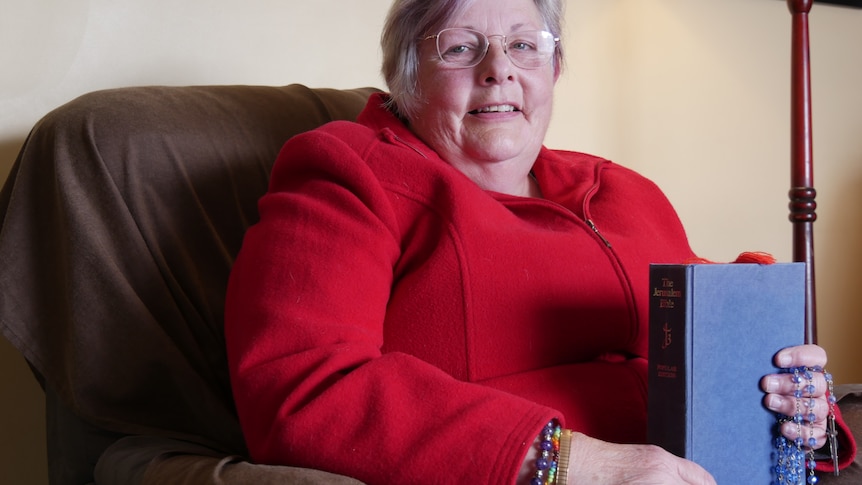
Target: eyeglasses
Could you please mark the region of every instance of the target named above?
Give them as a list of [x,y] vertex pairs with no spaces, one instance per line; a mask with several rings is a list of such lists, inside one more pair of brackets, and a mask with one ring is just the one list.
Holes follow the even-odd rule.
[[503,51],[515,66],[527,69],[533,69],[546,65],[553,56],[557,45],[560,39],[547,31],[524,31],[506,35],[497,34],[488,36],[475,30],[463,28],[447,28],[434,35],[427,36],[421,40],[436,39],[436,45],[439,58],[447,65],[457,68],[468,68],[476,66],[485,58],[490,46],[489,37],[500,37]]

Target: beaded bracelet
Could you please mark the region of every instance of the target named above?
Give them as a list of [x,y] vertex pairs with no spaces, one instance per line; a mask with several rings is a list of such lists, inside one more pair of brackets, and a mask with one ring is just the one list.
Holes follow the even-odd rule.
[[[838,474],[835,417],[835,397],[833,393],[833,377],[820,366],[815,367],[796,367],[785,370],[793,374],[792,379],[796,387],[794,392],[795,402],[795,412],[793,416],[779,416],[779,423],[792,422],[796,425],[797,437],[791,441],[781,435],[776,439],[777,457],[778,462],[775,469],[778,484],[797,485],[815,485],[818,481],[815,472],[814,449],[816,442],[814,435],[814,424],[816,417],[814,410],[816,403],[814,396],[815,388],[813,381],[815,373],[823,373],[827,386],[827,401],[829,407],[827,421],[827,437],[836,476]],[[804,438],[806,422],[808,426],[808,440]]]
[[541,433],[539,444],[539,450],[540,454],[535,463],[536,469],[536,473],[530,482],[530,485],[554,485],[556,481],[557,468],[560,451],[560,442],[561,428],[555,419],[546,424]]

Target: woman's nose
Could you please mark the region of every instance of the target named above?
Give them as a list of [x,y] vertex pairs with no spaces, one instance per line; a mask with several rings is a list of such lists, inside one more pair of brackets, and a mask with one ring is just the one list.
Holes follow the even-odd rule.
[[501,81],[512,78],[512,71],[514,66],[508,56],[504,42],[505,38],[502,36],[492,36],[499,37],[499,41],[493,38],[489,38],[489,43],[488,50],[485,57],[479,65],[484,70],[483,74],[486,82]]

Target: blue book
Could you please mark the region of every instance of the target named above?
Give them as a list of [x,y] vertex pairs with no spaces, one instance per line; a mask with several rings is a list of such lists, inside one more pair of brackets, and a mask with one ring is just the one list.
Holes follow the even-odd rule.
[[711,473],[719,484],[769,485],[774,482],[776,416],[762,404],[764,395],[759,386],[761,376],[778,371],[773,365],[774,354],[782,348],[804,343],[804,263],[782,263],[772,265],[736,264],[650,265],[648,440],[670,452],[698,463]]

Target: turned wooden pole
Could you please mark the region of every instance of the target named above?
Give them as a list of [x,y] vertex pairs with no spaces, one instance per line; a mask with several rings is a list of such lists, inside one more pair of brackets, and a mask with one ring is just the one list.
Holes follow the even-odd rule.
[[806,263],[806,288],[805,343],[817,343],[813,225],[816,218],[816,192],[813,186],[812,123],[809,38],[809,27],[808,16],[814,0],[788,0],[788,6],[792,16],[791,89],[791,187],[789,193],[790,220],[793,225],[793,261]]

